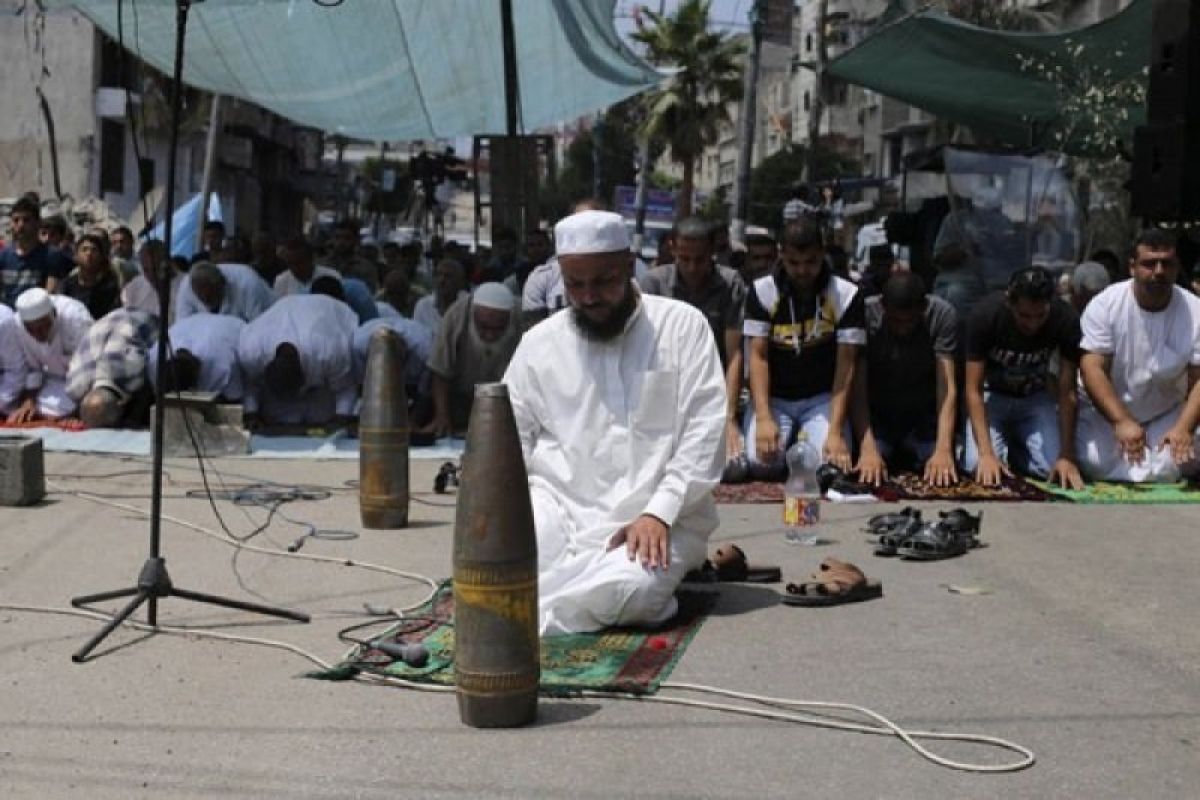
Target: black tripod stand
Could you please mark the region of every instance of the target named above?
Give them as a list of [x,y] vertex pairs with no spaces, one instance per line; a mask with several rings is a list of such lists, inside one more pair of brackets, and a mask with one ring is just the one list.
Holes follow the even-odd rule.
[[[156,265],[159,300],[159,324],[156,402],[154,416],[150,553],[141,570],[135,586],[73,598],[72,605],[79,607],[92,603],[124,597],[133,597],[108,623],[71,657],[77,663],[84,662],[94,648],[143,604],[147,604],[147,621],[150,626],[157,625],[157,601],[162,598],[173,597],[309,623],[310,617],[303,613],[234,600],[173,587],[163,558],[160,554],[162,496],[165,378],[167,365],[168,315],[170,296],[170,275]],[[172,89],[172,109],[168,165],[164,239],[168,259],[171,250],[176,160],[182,103],[182,74],[187,15],[192,3],[202,0],[176,0],[176,45]]]

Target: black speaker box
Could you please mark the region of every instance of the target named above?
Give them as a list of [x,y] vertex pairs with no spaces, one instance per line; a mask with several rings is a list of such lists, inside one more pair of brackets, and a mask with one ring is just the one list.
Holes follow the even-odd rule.
[[1146,126],[1138,129],[1135,136],[1134,159],[1131,184],[1133,213],[1151,221],[1184,221],[1200,219],[1200,138],[1195,127],[1179,121],[1171,124]]
[[1152,47],[1150,57],[1148,121],[1151,125],[1163,125],[1190,118],[1194,123],[1200,116],[1200,3],[1190,0],[1155,0],[1152,18]]

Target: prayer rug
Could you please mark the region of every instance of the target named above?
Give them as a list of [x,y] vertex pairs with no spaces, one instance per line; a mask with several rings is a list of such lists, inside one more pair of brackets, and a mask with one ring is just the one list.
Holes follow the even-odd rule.
[[1200,489],[1190,487],[1183,481],[1169,484],[1143,484],[1104,482],[1089,483],[1082,491],[1068,490],[1043,482],[1036,482],[1049,493],[1082,504],[1185,504],[1200,503]]
[[[925,483],[920,476],[913,473],[901,473],[892,477],[872,493],[881,500],[888,502],[922,500],[960,502],[1005,501],[1029,501],[1038,502],[1071,499],[1066,496],[1050,492],[1029,481],[1016,477],[1005,477],[1000,487],[985,487],[967,479],[962,479],[955,485],[948,487],[934,487]],[[752,482],[741,484],[719,484],[713,492],[718,504],[767,504],[783,502],[783,483]]]
[[[541,639],[541,694],[564,696],[587,690],[653,695],[671,673],[715,603],[716,593],[681,590],[677,595],[680,613],[661,630],[613,629],[597,633],[548,636]],[[429,653],[428,663],[422,668],[411,667],[367,645],[356,646],[340,664],[330,671],[308,673],[308,677],[332,680],[347,680],[361,671],[370,670],[416,682],[454,686],[454,601],[451,580],[444,581],[433,599],[381,635],[371,638],[388,642],[424,644]]]
[[7,422],[0,422],[0,428],[18,430],[23,430],[42,428],[47,428],[66,431],[83,431],[88,429],[81,420],[72,418],[63,419],[52,420],[40,419],[21,423]]

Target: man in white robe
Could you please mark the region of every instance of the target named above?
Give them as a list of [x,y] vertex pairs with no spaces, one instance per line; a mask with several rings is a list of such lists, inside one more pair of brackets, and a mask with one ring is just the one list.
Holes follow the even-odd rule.
[[[167,367],[175,372],[167,379],[168,390],[214,392],[227,402],[240,402],[244,396],[244,382],[237,352],[240,336],[247,323],[238,317],[204,312],[189,316],[176,322],[169,329],[170,352]],[[152,384],[157,386],[157,348],[152,348],[148,357],[148,370]]]
[[248,322],[260,316],[275,300],[272,290],[256,271],[248,265],[233,263],[211,264],[207,262],[201,262],[194,265],[182,281],[175,299],[175,320],[181,320],[193,314],[207,312],[234,316]]
[[34,288],[25,291],[16,300],[16,310],[19,323],[16,327],[16,338],[24,359],[23,391],[21,401],[8,418],[9,423],[22,423],[40,419],[57,419],[73,415],[77,404],[66,391],[66,380],[71,358],[82,343],[93,320],[86,307],[75,299],[61,295],[49,295],[44,289]]
[[21,398],[25,374],[25,367],[23,353],[17,338],[20,323],[17,317],[7,306],[0,304],[0,419],[4,418],[16,408]]
[[556,241],[570,312],[552,316],[526,333],[505,374],[524,451],[538,540],[540,627],[542,635],[598,630],[613,625],[656,625],[667,621],[678,610],[674,594],[685,572],[704,563],[707,538],[719,525],[712,493],[724,465],[725,387],[718,354],[705,316],[691,306],[666,298],[640,295],[633,283],[634,261],[624,220],[610,212],[587,210],[566,218],[556,226]]
[[348,422],[354,413],[358,395],[353,366],[352,339],[358,324],[358,317],[345,303],[325,295],[298,294],[280,298],[272,307],[242,330],[239,340],[238,355],[246,382],[245,411],[248,418],[259,416],[266,424],[325,424],[333,421]]

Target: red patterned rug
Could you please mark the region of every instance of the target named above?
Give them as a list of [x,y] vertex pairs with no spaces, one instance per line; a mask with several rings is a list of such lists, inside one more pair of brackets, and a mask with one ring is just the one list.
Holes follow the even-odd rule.
[[22,429],[53,428],[73,432],[86,430],[87,426],[79,419],[66,418],[55,420],[38,420],[22,423],[0,422],[0,429]]

